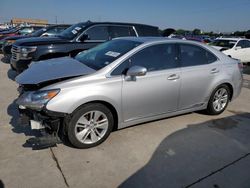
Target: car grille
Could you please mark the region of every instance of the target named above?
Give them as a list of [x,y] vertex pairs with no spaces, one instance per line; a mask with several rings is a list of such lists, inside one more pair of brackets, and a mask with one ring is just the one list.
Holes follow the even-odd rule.
[[11,50],[12,54],[12,59],[17,61],[18,60],[20,59],[20,47],[13,45]]

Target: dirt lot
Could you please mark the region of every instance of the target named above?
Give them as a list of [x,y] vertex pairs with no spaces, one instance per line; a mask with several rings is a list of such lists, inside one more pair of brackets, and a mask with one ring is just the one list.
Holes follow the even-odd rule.
[[76,149],[62,144],[52,148],[41,150],[33,150],[24,142],[36,133],[17,124],[18,113],[15,103],[17,96],[17,84],[13,81],[15,74],[6,63],[0,62],[0,179],[4,187],[11,188],[17,187],[38,188],[51,187],[55,188],[70,187],[109,187],[190,187],[223,188],[246,188],[250,187],[250,89],[250,71],[244,75],[244,87],[239,98],[232,102],[224,113],[219,116],[209,116],[197,113],[192,113],[136,126],[113,132],[107,141],[95,148],[84,150]]

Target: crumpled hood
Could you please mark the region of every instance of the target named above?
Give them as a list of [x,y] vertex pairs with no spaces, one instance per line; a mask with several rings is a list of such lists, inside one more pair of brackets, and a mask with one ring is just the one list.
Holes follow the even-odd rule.
[[32,63],[31,66],[22,73],[16,77],[16,82],[22,85],[26,85],[38,84],[54,80],[67,78],[84,75],[90,74],[95,72],[97,71],[72,58],[68,57],[62,57],[60,58],[56,58],[43,61],[35,62],[37,63]]

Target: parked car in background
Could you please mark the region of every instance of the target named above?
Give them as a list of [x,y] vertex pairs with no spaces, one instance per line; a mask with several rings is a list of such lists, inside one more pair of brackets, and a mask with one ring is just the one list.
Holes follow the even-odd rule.
[[71,26],[67,24],[59,24],[57,25],[51,25],[40,29],[28,35],[23,35],[8,37],[4,39],[3,48],[2,46],[2,51],[5,57],[9,58],[10,56],[11,58],[11,52],[12,44],[18,40],[23,39],[34,37],[46,37],[55,36],[59,34],[63,31],[69,27]]
[[240,94],[242,83],[241,65],[239,61],[231,58],[211,47],[200,43],[185,40],[143,37],[128,37],[113,40],[81,53],[74,58],[66,57],[53,59],[33,64],[15,79],[20,86],[19,90],[21,94],[17,101],[22,116],[30,119],[31,129],[41,129],[52,135],[59,133],[66,135],[74,146],[80,148],[87,148],[95,146],[103,142],[109,135],[112,130],[171,116],[204,109],[210,114],[216,115],[222,113],[226,108],[229,102]]
[[227,55],[233,58],[238,59],[243,63],[247,63],[250,62],[250,40],[242,38],[219,38],[217,39],[211,43],[210,44],[210,45],[226,54]]
[[198,42],[205,43],[206,43],[202,36],[192,35],[188,35],[184,37],[186,38],[184,39]]
[[57,37],[41,38],[35,37],[37,38],[22,39],[17,41],[13,44],[12,51],[12,55],[11,64],[17,72],[21,72],[27,68],[31,61],[35,61],[44,60],[57,57],[70,56],[74,57],[75,55],[84,50],[86,50],[113,38],[121,37],[126,36],[160,36],[159,32],[158,27],[140,24],[128,23],[99,22],[92,22],[88,21],[88,22],[79,23],[72,26],[65,30],[59,35]]
[[7,37],[14,36],[23,35],[27,35],[32,33],[42,28],[41,26],[24,26],[26,27],[14,28],[13,29],[3,32],[0,33],[0,51],[2,48],[2,46],[4,42],[4,39]]
[[181,35],[172,34],[168,36],[168,38],[179,39],[186,40],[185,36]]

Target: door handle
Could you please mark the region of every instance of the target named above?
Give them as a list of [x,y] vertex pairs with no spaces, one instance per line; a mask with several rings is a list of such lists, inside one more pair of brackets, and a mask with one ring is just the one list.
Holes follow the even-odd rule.
[[220,72],[219,71],[217,68],[214,68],[210,71],[212,75],[213,74]]
[[176,74],[173,74],[171,75],[166,79],[171,80],[176,80],[180,78],[180,76]]

